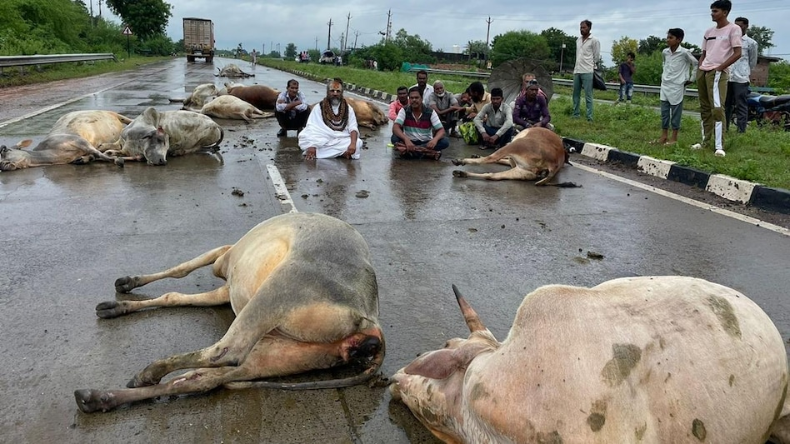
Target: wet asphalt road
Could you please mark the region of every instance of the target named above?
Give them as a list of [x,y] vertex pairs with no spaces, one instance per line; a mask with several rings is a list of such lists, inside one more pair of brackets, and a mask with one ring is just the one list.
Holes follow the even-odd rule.
[[[207,394],[143,402],[104,414],[81,414],[71,392],[82,388],[119,389],[138,371],[156,359],[205,347],[220,338],[234,317],[229,307],[156,309],[112,320],[97,319],[94,305],[117,297],[112,282],[119,276],[159,271],[218,246],[233,243],[257,223],[289,209],[278,198],[268,171],[271,164],[279,171],[298,211],[327,213],[352,223],[368,241],[379,280],[382,324],[388,344],[383,374],[392,374],[424,350],[440,348],[448,338],[467,335],[449,286],[457,284],[495,335],[504,340],[522,296],[541,285],[555,283],[590,286],[621,276],[680,274],[708,279],[744,291],[772,317],[785,339],[790,338],[787,270],[789,237],[574,168],[563,169],[558,179],[584,185],[575,189],[537,188],[529,183],[470,181],[452,178],[450,158],[467,156],[479,151],[454,139],[440,162],[396,159],[386,147],[390,129],[362,130],[367,144],[359,161],[334,159],[303,162],[295,136],[277,139],[275,119],[248,123],[220,120],[226,131],[222,147],[223,165],[208,154],[174,158],[164,168],[128,163],[123,169],[107,164],[56,166],[0,173],[0,221],[3,252],[0,256],[0,357],[0,441],[40,443],[130,442],[237,443],[398,443],[435,441],[401,404],[391,401],[386,389],[361,387],[315,392],[284,392],[264,390],[218,390]],[[165,111],[180,107],[167,99],[184,96],[202,82],[223,83],[212,66],[175,59],[132,72],[0,92],[0,143],[11,144],[28,137],[38,142],[60,115],[77,109],[109,109],[135,118],[148,105]],[[206,268],[180,280],[159,281],[136,290],[133,297],[154,297],[169,291],[200,292],[220,285]],[[246,84],[259,83],[283,89],[291,75],[258,66]],[[303,79],[300,87],[312,104],[324,96],[324,85]],[[67,101],[71,103],[31,116],[43,108]],[[586,258],[587,251],[604,255],[599,261]]]

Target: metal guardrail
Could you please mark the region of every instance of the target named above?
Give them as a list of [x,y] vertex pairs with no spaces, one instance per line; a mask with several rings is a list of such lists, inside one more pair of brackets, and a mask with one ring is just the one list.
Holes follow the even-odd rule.
[[[424,69],[427,73],[432,73],[450,75],[457,75],[466,77],[485,78],[489,77],[491,73],[479,72],[455,71],[450,70],[430,69]],[[660,92],[660,86],[642,85],[634,85],[634,92],[637,93],[654,94],[658,95]],[[565,86],[572,86],[574,81],[565,79],[551,79],[554,84]],[[685,96],[690,97],[698,97],[698,91],[695,89],[691,89],[687,88],[685,91]],[[607,88],[618,91],[620,86],[618,83],[607,83]],[[411,68],[408,72],[415,72],[420,70],[422,68]]]
[[105,60],[111,60],[118,61],[113,53],[97,53],[95,54],[66,54],[44,55],[22,56],[0,56],[0,68],[48,64]]

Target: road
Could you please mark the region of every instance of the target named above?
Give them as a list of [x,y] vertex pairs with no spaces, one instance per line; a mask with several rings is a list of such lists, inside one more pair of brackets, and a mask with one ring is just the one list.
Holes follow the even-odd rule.
[[[476,153],[455,138],[440,162],[396,160],[387,146],[389,128],[363,132],[366,146],[359,161],[333,159],[303,162],[295,137],[277,139],[274,119],[247,124],[240,121],[220,121],[227,133],[222,148],[224,164],[205,154],[172,159],[162,168],[130,163],[124,168],[102,163],[80,166],[66,165],[0,173],[0,221],[3,250],[0,261],[0,323],[4,339],[0,345],[0,434],[5,442],[248,443],[435,443],[435,439],[383,388],[356,387],[351,389],[307,392],[256,390],[218,390],[207,394],[143,402],[104,414],[85,415],[77,409],[72,393],[80,388],[120,389],[133,374],[156,359],[205,347],[220,338],[234,317],[230,308],[175,308],[151,310],[112,320],[98,320],[93,311],[97,303],[117,297],[112,284],[117,277],[162,270],[220,245],[233,243],[257,223],[289,209],[273,186],[279,172],[298,212],[322,212],[350,222],[368,240],[378,277],[382,324],[388,345],[383,373],[389,376],[424,351],[441,347],[448,338],[468,335],[449,286],[456,283],[496,337],[504,340],[523,296],[540,285],[558,283],[588,286],[622,276],[679,274],[700,277],[736,288],[754,299],[773,319],[786,341],[790,336],[790,311],[786,277],[790,237],[579,168],[566,168],[558,177],[584,186],[576,189],[538,188],[528,183],[472,181],[452,178],[450,159]],[[212,66],[175,59],[135,71],[2,92],[4,105],[0,111],[0,143],[13,144],[22,138],[40,139],[62,113],[80,109],[109,109],[134,117],[149,105],[165,111],[179,107],[167,99],[184,96],[201,82],[221,82]],[[219,281],[205,268],[183,279],[157,282],[136,290],[134,297],[154,297],[168,291],[197,292],[217,287]],[[248,84],[256,82],[283,89],[291,75],[258,66]],[[324,85],[303,79],[301,86],[311,104],[324,95]],[[601,260],[588,259],[587,251],[603,255]]]

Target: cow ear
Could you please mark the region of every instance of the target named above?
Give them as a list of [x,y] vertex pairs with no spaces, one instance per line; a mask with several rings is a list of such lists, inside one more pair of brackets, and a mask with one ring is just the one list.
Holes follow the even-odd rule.
[[166,133],[161,125],[157,127],[157,134],[159,135],[163,135]]
[[27,139],[20,141],[17,145],[17,147],[20,149],[25,148],[31,145],[33,141],[31,140],[33,139]]
[[480,352],[492,349],[491,344],[481,343],[472,343],[468,342],[455,349],[444,349],[432,352],[419,357],[406,367],[403,371],[407,374],[417,375],[433,379],[444,379],[450,376],[455,372],[466,368],[469,364]]

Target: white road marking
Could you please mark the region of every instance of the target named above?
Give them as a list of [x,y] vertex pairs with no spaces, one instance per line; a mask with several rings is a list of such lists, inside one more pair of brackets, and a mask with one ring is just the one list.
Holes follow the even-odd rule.
[[644,184],[580,164],[574,162],[573,167],[605,177],[644,190],[688,204],[700,208],[704,209],[750,224],[773,231],[786,236],[790,236],[790,229],[765,222],[755,218],[730,211],[713,205],[707,204],[688,198],[648,185]]
[[298,212],[287,188],[285,182],[276,166],[272,164],[267,164],[266,166],[275,189],[275,195],[282,205],[290,206],[288,213],[296,213]]

